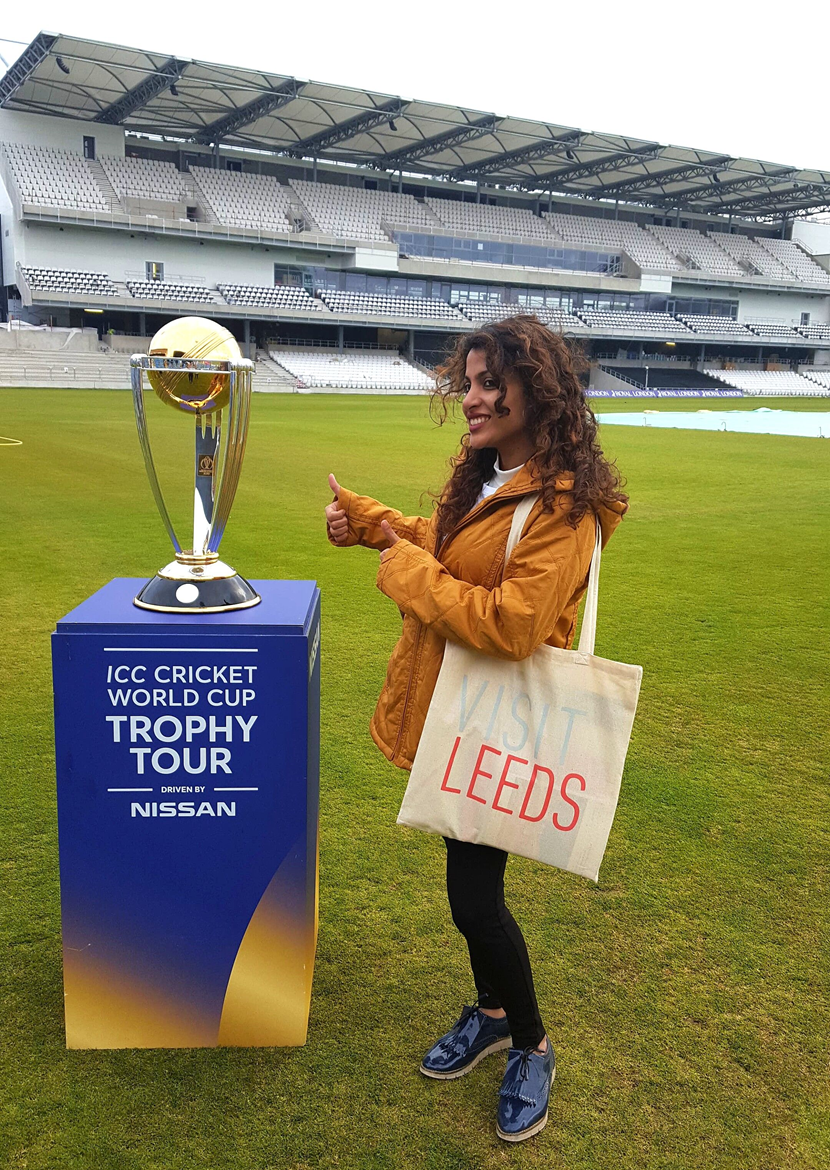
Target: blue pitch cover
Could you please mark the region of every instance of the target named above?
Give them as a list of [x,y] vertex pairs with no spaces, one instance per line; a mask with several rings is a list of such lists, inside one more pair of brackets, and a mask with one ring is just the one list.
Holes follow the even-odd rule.
[[295,1045],[305,1043],[317,929],[320,646],[320,592],[313,581],[265,581],[253,583],[263,600],[254,608],[221,614],[164,614],[138,609],[131,602],[143,582],[116,578],[60,621],[52,635],[66,1030],[69,1048],[186,1047],[225,1045]]

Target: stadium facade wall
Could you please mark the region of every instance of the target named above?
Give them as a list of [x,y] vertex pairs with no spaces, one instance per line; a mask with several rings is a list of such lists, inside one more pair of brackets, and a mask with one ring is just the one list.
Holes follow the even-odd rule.
[[671,295],[676,298],[705,298],[738,300],[738,320],[755,319],[765,319],[793,324],[798,323],[802,312],[809,312],[813,324],[830,323],[830,299],[826,291],[779,292],[769,289],[756,289],[733,285],[729,286],[685,283],[678,279],[672,283]]
[[98,353],[100,344],[97,330],[93,328],[73,329],[10,329],[0,328],[0,351],[17,351],[36,354]]
[[19,231],[20,244],[16,258],[22,266],[55,266],[70,269],[89,269],[106,272],[116,282],[132,279],[145,279],[145,261],[158,261],[164,264],[165,281],[186,283],[194,281],[212,286],[219,282],[274,285],[274,261],[284,264],[301,263],[290,249],[238,244],[208,240],[200,243],[191,239],[67,225],[63,230],[54,225],[33,222]]
[[0,248],[2,248],[2,266],[6,285],[14,283],[14,275],[15,255],[20,233],[20,224],[15,221],[13,206],[1,178],[0,181]]
[[71,152],[83,156],[83,138],[90,135],[95,138],[97,155],[125,156],[125,135],[122,127],[100,123],[16,112],[7,110],[0,110],[0,141],[32,145]]
[[756,290],[740,290],[738,320],[780,320],[788,324],[799,323],[801,312],[809,312],[812,325],[830,323],[830,300],[826,293],[822,295],[812,295],[808,293],[795,294]]
[[[797,219],[793,224],[792,239],[801,244],[818,259],[830,257],[830,223],[812,222]],[[827,268],[827,264],[823,263],[823,267]]]

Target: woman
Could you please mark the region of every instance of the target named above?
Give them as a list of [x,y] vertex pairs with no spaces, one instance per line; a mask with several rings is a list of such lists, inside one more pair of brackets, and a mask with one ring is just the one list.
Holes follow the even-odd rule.
[[[579,601],[585,591],[598,520],[604,546],[628,505],[615,470],[604,458],[597,442],[597,429],[565,341],[531,316],[517,316],[459,337],[448,361],[438,369],[436,399],[444,422],[448,402],[460,399],[469,429],[451,463],[452,472],[430,519],[409,516],[345,489],[329,476],[335,499],[326,509],[328,539],[337,546],[364,545],[381,551],[377,586],[397,604],[403,616],[403,631],[391,657],[370,730],[381,751],[399,768],[411,768],[448,638],[488,654],[516,661],[528,656],[541,643],[569,649],[574,637]],[[528,1138],[544,1127],[556,1059],[540,1016],[527,949],[521,931],[505,905],[503,882],[507,853],[487,846],[447,838],[447,888],[453,921],[467,941],[477,999],[425,1055],[419,1070],[430,1078],[451,1080],[465,1074],[488,1053],[510,1049],[499,1101],[497,1134],[510,1142]],[[504,556],[514,508],[524,494],[540,492],[514,553],[505,566]]]

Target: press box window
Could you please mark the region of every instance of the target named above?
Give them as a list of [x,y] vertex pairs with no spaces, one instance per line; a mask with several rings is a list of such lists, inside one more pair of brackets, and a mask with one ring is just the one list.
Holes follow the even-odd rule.
[[83,154],[85,159],[91,160],[95,160],[96,156],[95,136],[83,136]]
[[148,281],[162,281],[164,278],[164,265],[160,262],[153,262],[149,261],[145,263],[145,279]]

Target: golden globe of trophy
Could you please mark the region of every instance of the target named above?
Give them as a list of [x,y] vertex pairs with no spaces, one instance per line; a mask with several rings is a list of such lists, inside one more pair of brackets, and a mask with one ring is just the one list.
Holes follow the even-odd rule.
[[[137,427],[151,488],[175,551],[175,559],[159,571],[141,590],[133,601],[138,607],[161,612],[222,612],[255,606],[261,599],[250,584],[219,558],[218,550],[236,492],[247,437],[253,364],[242,358],[238,344],[230,332],[218,323],[202,317],[183,317],[168,323],[153,337],[148,354],[131,357],[131,377]],[[145,410],[143,373],[161,401],[195,420],[193,531],[190,547],[181,547],[166,507],[151,450]]]

